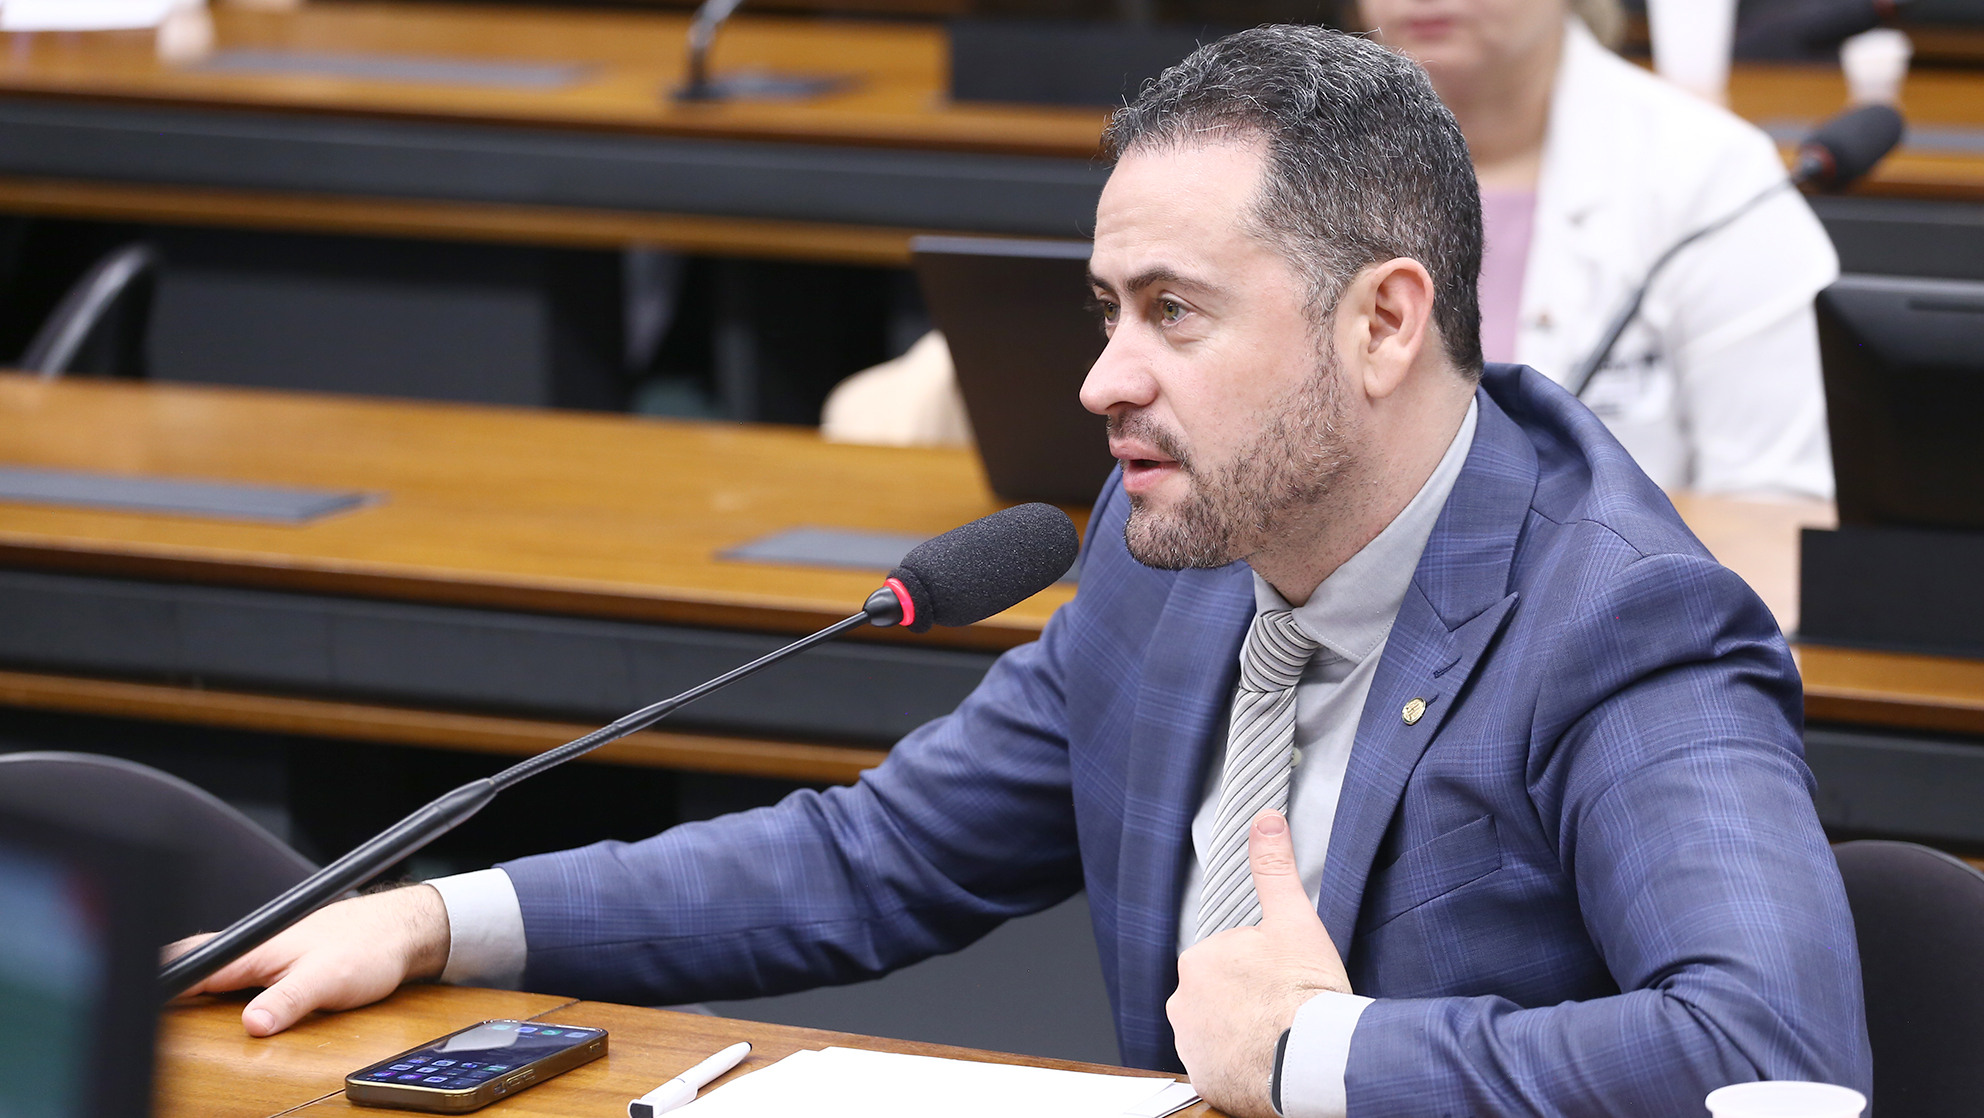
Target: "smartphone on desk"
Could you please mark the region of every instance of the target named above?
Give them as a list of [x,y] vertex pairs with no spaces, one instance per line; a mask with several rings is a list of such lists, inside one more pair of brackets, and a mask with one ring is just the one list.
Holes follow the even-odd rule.
[[345,1081],[346,1096],[356,1104],[453,1114],[470,1112],[597,1058],[606,1052],[607,1032],[603,1029],[511,1020],[491,1020],[457,1031],[349,1074]]

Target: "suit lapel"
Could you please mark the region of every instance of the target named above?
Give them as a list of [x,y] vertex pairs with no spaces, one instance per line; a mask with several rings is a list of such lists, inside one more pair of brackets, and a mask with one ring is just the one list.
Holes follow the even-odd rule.
[[1254,611],[1251,573],[1243,563],[1215,570],[1179,572],[1148,645],[1129,743],[1127,793],[1119,858],[1119,989],[1125,1011],[1121,1016],[1126,1061],[1139,1062],[1131,1049],[1142,1046],[1165,1063],[1176,1062],[1163,1005],[1175,986],[1179,904],[1191,827],[1215,745],[1214,732],[1225,712],[1237,674],[1239,649]]
[[1635,213],[1629,229],[1620,229],[1623,208],[1616,196],[1621,166],[1629,166],[1632,153],[1618,150],[1630,138],[1637,143],[1640,132],[1622,129],[1616,116],[1620,102],[1607,64],[1617,62],[1576,16],[1567,16],[1563,53],[1551,103],[1521,296],[1517,359],[1536,366],[1555,378],[1565,377],[1591,346],[1622,296],[1616,279],[1622,268],[1615,258],[1643,219]]
[[[1536,455],[1522,432],[1482,391],[1474,444],[1430,538],[1389,636],[1360,719],[1335,818],[1318,908],[1333,941],[1346,959],[1371,866],[1415,765],[1433,744],[1482,657],[1516,607],[1517,596],[1508,590],[1515,547],[1527,517],[1537,481]],[[1423,703],[1423,713],[1408,723],[1408,703]]]
[[[1480,658],[1512,611],[1517,599],[1511,593],[1450,633],[1415,585],[1400,611],[1364,709],[1339,800],[1318,906],[1333,942],[1346,959],[1371,864],[1415,765],[1438,734]],[[1404,721],[1409,702],[1424,703],[1424,713],[1412,724]]]

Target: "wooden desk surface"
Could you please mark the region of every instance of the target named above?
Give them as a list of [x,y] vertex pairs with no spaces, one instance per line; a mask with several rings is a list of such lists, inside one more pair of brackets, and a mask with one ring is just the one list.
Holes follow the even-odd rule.
[[[24,505],[0,505],[0,562],[11,566],[793,633],[808,631],[854,610],[881,573],[737,563],[716,558],[719,549],[802,524],[934,534],[996,508],[969,452],[851,447],[824,443],[810,431],[75,379],[51,384],[0,374],[0,463],[367,490],[386,494],[380,504],[298,528]],[[576,735],[577,724],[15,672],[0,672],[0,701],[13,705],[516,754],[536,751]],[[1811,720],[1984,735],[1984,662],[1806,646],[1799,650]],[[1754,585],[1788,632],[1795,631],[1797,530],[1832,521],[1829,505],[1738,501],[1681,494],[1676,505],[1715,555]],[[628,740],[603,760],[842,781],[881,759],[874,749],[659,733]],[[867,636],[993,651],[1031,639],[1073,591],[1063,585],[971,629]]]
[[[154,1102],[158,1118],[194,1117],[242,1118],[296,1111],[313,1117],[334,1112],[380,1113],[353,1107],[342,1095],[342,1076],[369,1063],[482,1019],[513,1017],[607,1028],[610,1034],[608,1055],[499,1103],[483,1113],[501,1117],[623,1114],[627,1103],[720,1048],[743,1039],[753,1043],[751,1056],[718,1084],[766,1066],[799,1050],[837,1046],[1084,1071],[1125,1073],[1122,1068],[1004,1054],[537,995],[445,987],[409,987],[383,1003],[346,1013],[315,1016],[289,1032],[260,1040],[247,1037],[239,1025],[240,999],[206,999],[165,1011]],[[1207,1118],[1220,1113],[1202,1103],[1181,1113],[1191,1118]]]
[[[717,552],[786,529],[808,526],[933,535],[1000,508],[970,452],[829,445],[810,429],[686,422],[604,415],[77,379],[51,383],[0,373],[0,463],[364,491],[381,496],[369,506],[297,527],[27,505],[0,506],[0,562],[17,565],[788,633],[804,633],[856,612],[884,573],[728,561]],[[1073,590],[1060,585],[980,625],[912,638],[954,648],[1003,649],[1031,639]],[[909,639],[911,635],[873,631],[872,639]]]
[[458,1028],[491,1018],[527,1018],[573,1004],[573,999],[545,995],[433,986],[408,986],[387,1002],[348,1013],[312,1016],[287,1033],[262,1041],[244,1033],[239,1017],[245,998],[206,998],[167,1009],[161,1016],[153,1111],[158,1118],[259,1118],[341,1093],[343,1077],[349,1072]]
[[[1984,69],[1918,69],[1910,74],[1904,86],[1900,107],[1912,130],[1964,133],[1977,142],[1960,152],[1904,140],[1902,145],[1850,192],[1857,195],[1977,201],[1984,198]],[[1828,65],[1751,64],[1737,67],[1731,75],[1729,101],[1731,109],[1752,122],[1767,126],[1786,123],[1812,125],[1846,107],[1848,95],[1840,68]]]
[[347,78],[325,75],[215,72],[158,60],[151,33],[0,35],[0,91],[168,103],[644,132],[734,139],[793,140],[1085,157],[1096,152],[1105,109],[955,104],[943,97],[949,63],[943,30],[934,25],[741,14],[723,29],[711,56],[712,69],[844,74],[858,79],[847,89],[801,102],[755,101],[683,105],[666,94],[682,82],[688,13],[448,4],[338,2],[276,13],[215,5],[216,48],[363,54],[582,66],[579,80],[558,89]]
[[[745,14],[726,27],[711,56],[714,69],[841,74],[855,79],[845,90],[806,101],[683,105],[668,95],[682,80],[688,13],[358,2],[303,6],[288,12],[253,11],[223,3],[213,7],[216,49],[573,66],[577,79],[554,89],[343,77],[317,73],[236,73],[162,62],[149,32],[0,35],[0,93],[111,105],[240,110],[457,125],[488,125],[705,140],[740,140],[1068,158],[1080,170],[1095,152],[1105,114],[1101,109],[950,104],[942,95],[949,61],[941,30],[931,25]],[[186,180],[122,165],[110,174],[44,172],[0,175],[0,210],[49,216],[604,248],[640,244],[682,251],[880,265],[906,265],[909,238],[917,232],[976,228],[893,215],[851,219],[791,219],[781,215],[630,205],[423,195],[420,191],[293,185],[276,190],[234,181],[232,173]]]
[[[712,58],[715,69],[851,74],[848,88],[805,101],[683,105],[665,95],[681,82],[686,12],[584,10],[405,2],[348,2],[268,13],[221,3],[214,8],[216,49],[570,66],[578,76],[566,86],[532,88],[350,77],[319,73],[226,72],[159,60],[151,33],[0,35],[0,97],[16,95],[109,105],[164,106],[471,125],[492,124],[638,136],[1055,157],[1079,169],[1095,155],[1106,112],[1096,108],[953,103],[947,98],[947,46],[940,26],[745,14],[723,31]],[[417,191],[269,188],[231,179],[181,180],[123,166],[114,174],[0,174],[0,210],[92,218],[602,247],[643,243],[689,251],[901,265],[917,221],[903,218],[788,220],[773,214],[664,212],[633,206],[426,196]],[[1734,110],[1760,123],[1816,122],[1843,106],[1846,91],[1836,66],[1739,66],[1729,93]],[[1984,200],[1984,151],[1903,148],[1857,190],[1864,194]],[[1907,82],[1904,107],[1916,128],[1984,129],[1984,71],[1920,69]]]
[[[0,463],[179,478],[299,485],[379,494],[376,504],[300,526],[0,503],[0,566],[740,630],[799,635],[854,613],[885,573],[721,560],[720,550],[804,525],[932,536],[999,508],[970,453],[829,445],[808,429],[646,420],[632,417],[76,379],[51,383],[0,373]],[[520,756],[538,753],[592,729],[571,719],[241,691],[159,680],[111,679],[0,670],[0,704],[30,709]],[[886,756],[876,744],[794,740],[764,731],[714,735],[663,728],[634,735],[595,754],[596,761],[805,781],[848,783]],[[852,639],[993,652],[1030,640],[1074,590],[1063,584],[977,626],[918,634],[863,628]]]
[[[393,2],[310,3],[282,13],[218,4],[214,9],[216,49],[414,57],[579,67],[577,80],[553,89],[347,77],[321,73],[220,72],[159,59],[150,33],[0,35],[0,91],[168,103],[617,130],[738,139],[788,140],[1086,157],[1095,154],[1107,111],[1101,108],[959,103],[947,99],[948,49],[941,25],[742,14],[725,28],[712,55],[712,69],[844,74],[857,79],[845,89],[808,100],[683,104],[664,95],[681,82],[688,13]],[[1744,64],[1731,75],[1730,107],[1752,121],[1819,119],[1846,105],[1846,87],[1836,65]],[[1984,73],[1924,68],[1909,76],[1902,107],[1916,126],[1984,127]],[[1938,181],[1937,161],[1898,160],[1878,180],[1886,190],[1915,180]]]

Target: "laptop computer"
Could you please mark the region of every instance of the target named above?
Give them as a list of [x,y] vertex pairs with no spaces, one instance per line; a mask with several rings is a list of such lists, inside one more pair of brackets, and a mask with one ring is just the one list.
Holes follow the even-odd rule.
[[913,268],[934,325],[944,333],[983,464],[994,493],[1003,499],[1083,506],[1092,504],[1115,462],[1108,454],[1104,419],[1085,410],[1078,400],[1079,388],[1107,341],[1090,304],[1086,275],[1091,242],[924,236],[911,240]]
[[171,886],[178,862],[172,855],[119,837],[0,808],[0,1114],[12,1118],[125,1118],[150,1112],[155,1027],[159,1004],[156,982],[161,930],[173,898]]
[[1843,525],[1904,527],[1984,531],[1984,455],[1979,448],[1979,416],[1984,414],[1984,282],[1848,274],[1818,296],[1817,311],[1840,520]]

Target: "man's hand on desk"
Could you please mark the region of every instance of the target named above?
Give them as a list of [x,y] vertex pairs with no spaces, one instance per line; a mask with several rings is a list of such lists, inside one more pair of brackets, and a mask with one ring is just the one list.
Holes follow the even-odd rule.
[[1289,1028],[1301,1006],[1321,991],[1351,992],[1339,954],[1300,883],[1286,821],[1277,813],[1265,812],[1255,820],[1249,839],[1250,866],[1263,913],[1259,926],[1234,928],[1205,938],[1179,956],[1179,986],[1166,1005],[1178,1052],[1194,1087],[1206,1101],[1236,1118],[1275,1118],[1269,1092],[1275,1050],[1281,1033]]
[[[421,884],[345,900],[319,910],[194,987],[188,995],[266,986],[245,1008],[241,1019],[248,1034],[264,1037],[286,1029],[313,1010],[339,1010],[365,1005],[388,996],[404,982],[439,977],[448,958],[450,932],[446,909],[437,890]],[[209,937],[200,935],[177,942],[166,949],[168,960]]]

